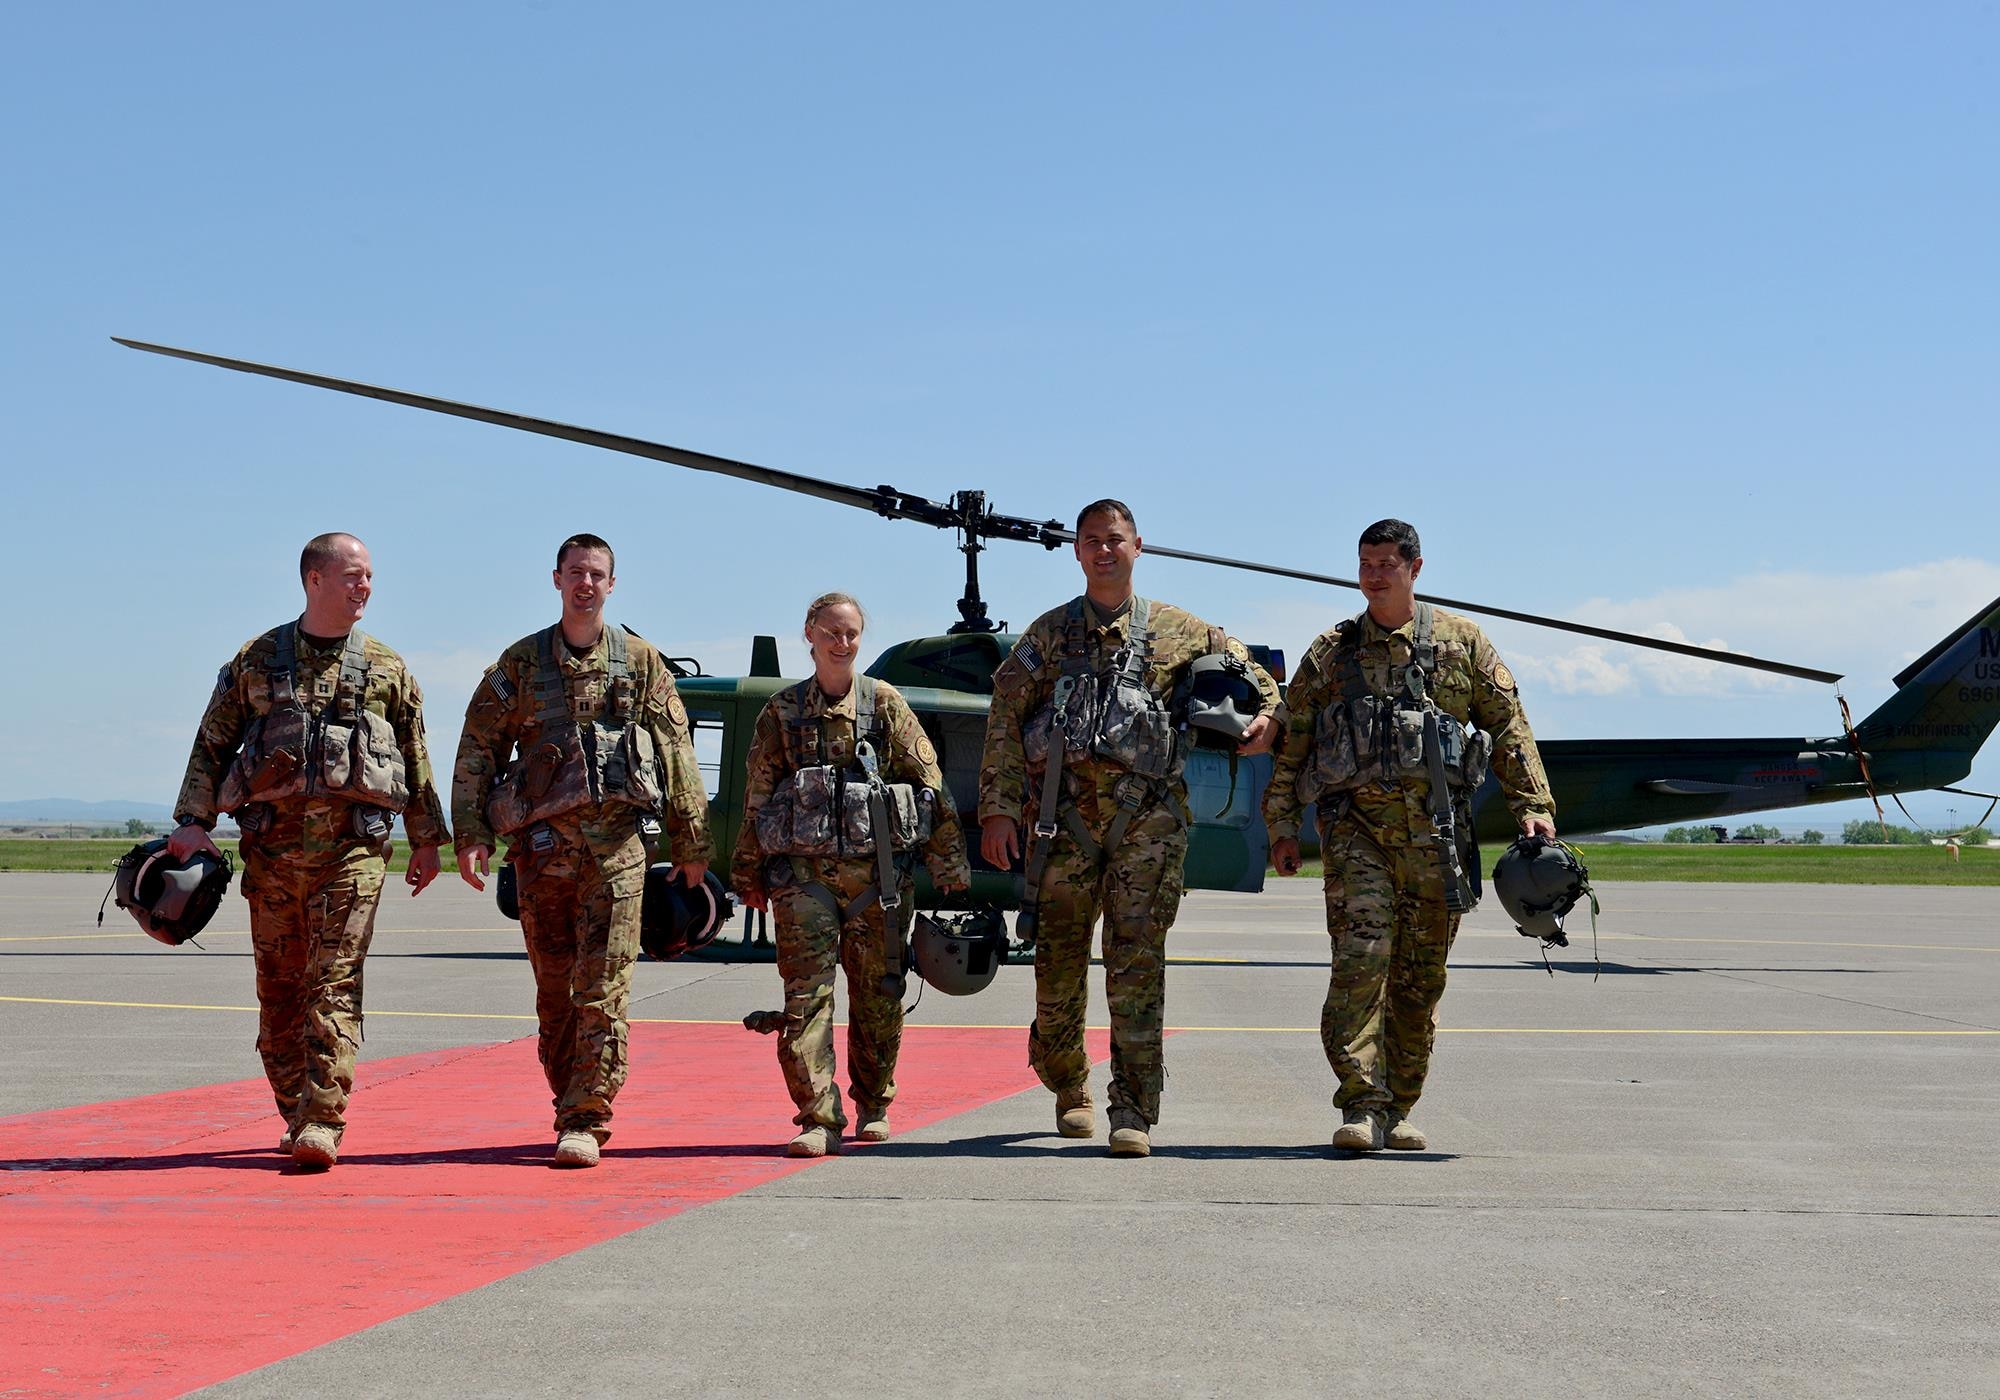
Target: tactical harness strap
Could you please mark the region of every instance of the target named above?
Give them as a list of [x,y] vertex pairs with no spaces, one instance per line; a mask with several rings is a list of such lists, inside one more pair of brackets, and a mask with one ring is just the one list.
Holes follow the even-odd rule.
[[[532,685],[536,701],[535,722],[540,729],[559,728],[574,720],[566,682],[556,651],[560,634],[560,623],[545,630],[539,638],[539,654]],[[633,707],[631,673],[625,630],[621,627],[607,626],[607,670],[606,711],[618,722],[628,721]]]
[[[844,926],[879,902],[884,911],[885,949],[884,990],[899,997],[903,992],[904,932],[897,912],[901,904],[899,868],[891,839],[886,791],[876,747],[876,691],[874,678],[859,675],[855,682],[855,735],[852,758],[865,774],[871,831],[875,837],[877,880],[844,905],[831,888],[819,881],[802,882],[799,889],[824,903]],[[796,724],[794,760],[804,757],[809,743],[820,764],[826,765],[825,714],[805,716],[806,702],[812,681],[794,687],[795,705],[801,717]],[[835,811],[842,810],[844,798],[837,788]],[[842,787],[847,770],[843,766],[839,771]],[[794,769],[805,766],[795,760]]]
[[[1132,819],[1154,793],[1152,781],[1129,773],[1115,785],[1117,809],[1101,843],[1093,836],[1074,804],[1064,804],[1064,763],[1068,746],[1069,709],[1081,681],[1090,673],[1085,596],[1072,599],[1065,613],[1065,656],[1051,701],[1048,754],[1024,876],[1022,906],[1015,930],[1024,942],[1033,942],[1037,926],[1039,890],[1060,824],[1096,864],[1122,844]],[[1113,684],[1144,685],[1151,657],[1150,602],[1136,594],[1132,598],[1126,640],[1113,671]],[[1094,731],[1090,739],[1094,750],[1098,738]]]
[[[1402,669],[1401,684],[1407,699],[1422,711],[1422,748],[1429,783],[1428,806],[1448,911],[1463,913],[1474,907],[1483,894],[1476,848],[1468,870],[1459,857],[1456,815],[1446,775],[1439,718],[1442,712],[1430,695],[1430,683],[1436,669],[1435,622],[1433,606],[1420,600],[1414,607],[1410,663]],[[1340,704],[1372,692],[1358,660],[1365,612],[1341,630],[1336,673]],[[1390,742],[1389,734],[1376,735],[1377,753]]]
[[[343,646],[336,692],[330,708],[336,717],[344,713],[351,719],[358,718],[364,703],[366,683],[369,670],[366,651],[367,636],[358,629],[350,629]],[[274,707],[303,707],[297,697],[297,658],[299,626],[296,621],[275,629],[273,656],[268,668]]]

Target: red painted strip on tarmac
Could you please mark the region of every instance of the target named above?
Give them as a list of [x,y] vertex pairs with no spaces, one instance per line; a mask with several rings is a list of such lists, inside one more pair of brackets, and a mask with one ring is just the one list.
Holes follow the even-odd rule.
[[[299,1173],[274,1151],[281,1127],[262,1079],[0,1119],[0,1396],[172,1396],[252,1369],[817,1163],[782,1157],[792,1112],[767,1039],[733,1026],[634,1026],[631,1079],[619,1099],[614,1135],[597,1170],[554,1171],[546,1092],[531,1039],[396,1058],[362,1066],[339,1166],[324,1174]],[[911,1131],[1032,1087],[1023,1032],[911,1026],[904,1037],[894,1123]],[[1022,1123],[1051,1127],[1047,1105],[1037,1102]],[[1093,1058],[1109,1053],[1104,1033],[1091,1035]]]

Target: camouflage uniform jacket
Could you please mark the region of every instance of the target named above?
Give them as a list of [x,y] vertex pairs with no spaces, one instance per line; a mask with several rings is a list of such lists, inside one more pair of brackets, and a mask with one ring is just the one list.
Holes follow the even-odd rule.
[[[271,708],[270,668],[276,656],[278,628],[246,643],[220,672],[200,723],[175,808],[178,818],[212,828],[217,818],[216,795],[245,738],[252,721]],[[368,670],[362,705],[391,724],[402,753],[410,799],[403,816],[408,837],[413,846],[438,845],[451,840],[427,755],[420,689],[398,654],[369,636],[366,647]],[[339,797],[305,794],[274,803],[274,823],[254,838],[255,846],[271,852],[297,853],[314,858],[335,856],[375,844],[351,831],[349,814],[353,804]],[[295,695],[311,715],[321,715],[336,693],[346,637],[320,645],[300,631],[297,642]]]
[[[1018,639],[1012,652],[996,670],[980,779],[978,812],[981,822],[998,815],[1024,823],[1040,794],[1028,791],[1030,776],[1022,738],[1026,723],[1050,703],[1066,657],[1068,603],[1042,614]],[[1209,624],[1175,605],[1150,602],[1151,655],[1146,687],[1158,698],[1170,698],[1187,665],[1209,651]],[[1102,759],[1069,754],[1064,759],[1064,787],[1085,823],[1094,831],[1103,832],[1117,810],[1115,787],[1126,770]],[[1111,667],[1128,634],[1129,602],[1109,618],[1086,598],[1084,607],[1086,645],[1091,669],[1101,675]],[[1247,663],[1264,702],[1259,714],[1271,716],[1282,704],[1276,684],[1235,638],[1225,640],[1226,652]],[[1176,774],[1171,789],[1185,825],[1189,818],[1184,779]]]
[[[533,744],[536,727],[534,680],[540,661],[541,632],[535,632],[511,645],[485,675],[469,701],[453,776],[452,807],[459,845],[497,847],[498,841],[484,811],[493,783],[519,746],[524,750]],[[635,710],[628,721],[649,727],[665,794],[663,817],[673,862],[708,861],[712,854],[707,822],[707,797],[693,745],[689,718],[667,664],[653,645],[627,632],[626,645]],[[618,855],[620,864],[644,849],[634,844],[639,809],[621,802],[603,802],[564,814],[551,822],[579,836],[601,860]],[[604,634],[581,657],[558,639],[556,654],[574,720],[589,721],[604,713],[610,676],[608,640]]]
[[[1534,817],[1553,820],[1553,799],[1514,678],[1480,628],[1464,617],[1437,608],[1433,622],[1436,665],[1430,692],[1441,710],[1488,733],[1493,741],[1492,770],[1516,823]],[[1286,691],[1290,719],[1276,752],[1274,770],[1262,802],[1271,840],[1297,837],[1304,804],[1297,791],[1298,778],[1310,759],[1320,709],[1339,698],[1336,653],[1344,628],[1359,626],[1358,662],[1369,688],[1380,696],[1398,688],[1392,681],[1411,661],[1415,621],[1387,630],[1364,612],[1359,619],[1321,633],[1307,649]],[[1418,775],[1395,785],[1371,784],[1353,792],[1351,812],[1369,832],[1429,832],[1428,780]]]
[[[800,722],[820,717],[826,764],[846,765],[853,756],[858,681],[844,696],[829,702],[815,680],[777,691],[759,714],[752,737],[742,819],[732,857],[732,882],[744,894],[765,890],[762,866],[768,854],[761,847],[755,817],[778,784],[803,764],[821,762],[820,756],[789,754],[787,736],[796,733]],[[969,872],[962,827],[935,749],[906,700],[887,682],[875,681],[874,688],[877,723],[886,737],[886,752],[879,756],[881,775],[888,782],[905,782],[931,791],[936,797],[932,835],[924,850],[924,861],[935,883],[968,884]],[[873,866],[874,856],[852,857]]]

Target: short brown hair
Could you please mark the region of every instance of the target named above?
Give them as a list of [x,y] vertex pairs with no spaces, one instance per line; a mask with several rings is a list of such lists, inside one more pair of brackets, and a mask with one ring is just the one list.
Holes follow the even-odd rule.
[[341,542],[350,540],[357,544],[362,544],[358,537],[348,532],[335,531],[320,534],[309,540],[302,550],[299,562],[300,579],[303,585],[311,572],[324,571],[339,558]]
[[1088,504],[1078,513],[1075,529],[1080,535],[1085,520],[1094,514],[1103,513],[1112,513],[1122,517],[1136,533],[1136,520],[1130,507],[1123,502],[1113,498],[1104,498]]
[[562,570],[567,553],[573,549],[600,549],[606,553],[611,576],[615,577],[615,554],[608,542],[599,536],[589,533],[578,533],[566,538],[559,547],[555,568],[558,573]]
[[1404,562],[1413,562],[1421,557],[1421,545],[1418,533],[1413,526],[1399,519],[1387,518],[1369,525],[1359,537],[1359,546],[1394,544]]

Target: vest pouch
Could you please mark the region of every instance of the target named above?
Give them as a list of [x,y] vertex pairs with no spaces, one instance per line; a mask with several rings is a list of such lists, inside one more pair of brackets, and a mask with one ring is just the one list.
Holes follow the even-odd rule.
[[409,790],[403,754],[392,725],[385,718],[370,711],[363,711],[353,729],[350,744],[351,794],[359,801],[393,812],[401,812],[409,805]]
[[1469,729],[1463,747],[1463,757],[1458,769],[1459,785],[1468,791],[1476,790],[1484,781],[1489,770],[1492,750],[1492,738],[1483,730]]
[[1053,715],[1052,707],[1044,706],[1028,719],[1022,729],[1022,746],[1024,759],[1029,769],[1038,771],[1045,767],[1050,747],[1050,733]]
[[355,764],[353,746],[357,727],[336,721],[322,725],[319,737],[319,787],[329,795],[348,796],[353,783]]
[[1347,707],[1355,765],[1354,782],[1359,783],[1380,775],[1384,745],[1384,704],[1376,696],[1366,695],[1349,702]]
[[1311,802],[1328,793],[1346,790],[1354,786],[1359,769],[1352,715],[1347,705],[1336,701],[1323,706],[1316,717],[1310,762],[1302,769],[1295,790],[1301,802]]
[[1410,778],[1428,775],[1424,743],[1424,709],[1411,705],[1385,705],[1390,750],[1383,755],[1385,772],[1399,777]]
[[306,744],[309,719],[301,709],[281,709],[264,716],[253,739],[247,741],[235,768],[241,770],[242,802],[272,802],[304,793],[307,782]]
[[600,789],[606,801],[618,801],[649,809],[658,807],[664,794],[652,736],[645,726],[629,722],[614,731],[600,723],[596,727],[596,751],[606,759],[600,778]]
[[[781,838],[782,844],[764,843],[769,853],[808,856],[836,854],[836,831],[839,815],[835,810],[835,769],[822,765],[803,769],[780,782],[766,806],[782,805],[785,809],[785,830],[780,830],[774,816],[771,834]],[[760,809],[760,839],[767,831],[764,814]]]
[[794,786],[792,778],[788,777],[779,782],[765,802],[758,808],[754,819],[758,846],[769,855],[791,850],[794,804]]
[[583,807],[591,801],[588,764],[577,728],[571,725],[539,743],[496,781],[487,802],[486,815],[496,834],[509,835],[539,820]]
[[892,835],[892,849],[899,851],[919,849],[927,844],[934,830],[936,795],[930,788],[903,783],[888,784],[888,814],[895,829]]
[[1096,748],[1099,755],[1140,776],[1162,779],[1177,771],[1179,739],[1170,711],[1155,699],[1150,691],[1136,685],[1113,685],[1106,699]]
[[[875,853],[876,846],[869,801],[870,785],[865,778],[850,774],[840,798],[840,852],[849,855],[866,855]],[[885,817],[893,826],[892,800],[884,793]]]

